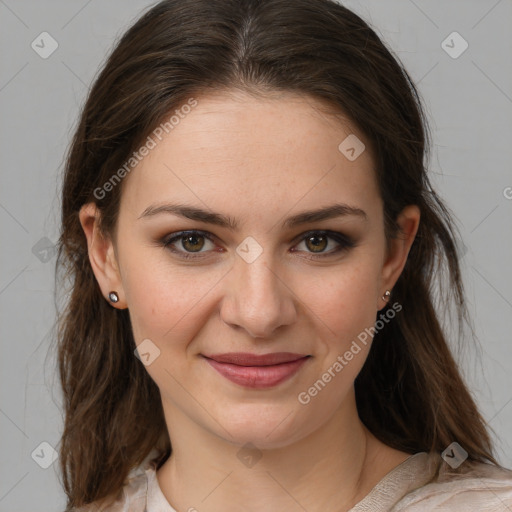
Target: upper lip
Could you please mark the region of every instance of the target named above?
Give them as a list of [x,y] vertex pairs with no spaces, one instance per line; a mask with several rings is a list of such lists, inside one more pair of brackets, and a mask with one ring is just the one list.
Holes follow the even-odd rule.
[[248,353],[229,353],[208,355],[204,355],[204,357],[223,363],[228,363],[243,366],[266,366],[295,361],[308,356],[309,355],[286,352],[278,352],[259,355]]

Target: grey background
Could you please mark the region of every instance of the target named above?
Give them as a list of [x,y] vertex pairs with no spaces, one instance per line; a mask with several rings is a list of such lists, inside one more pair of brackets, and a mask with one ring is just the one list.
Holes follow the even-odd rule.
[[[53,280],[55,257],[51,244],[57,241],[59,212],[58,181],[65,153],[78,111],[92,79],[114,41],[149,3],[143,0],[71,1],[0,0],[0,31],[2,62],[0,74],[1,148],[0,224],[2,233],[0,279],[1,344],[0,429],[1,435],[0,512],[41,512],[63,510],[65,501],[59,482],[58,463],[43,469],[37,462],[50,464],[51,449],[43,441],[57,449],[61,431],[60,396],[53,352],[48,352],[54,319]],[[371,23],[397,53],[420,88],[428,110],[435,144],[431,167],[433,182],[459,221],[465,254],[462,260],[471,313],[481,345],[480,353],[472,348],[460,356],[464,371],[488,424],[495,430],[500,463],[512,468],[512,275],[510,268],[512,249],[512,172],[512,63],[511,0],[440,0],[344,1]],[[43,60],[30,45],[45,30],[58,42],[58,48],[49,58]],[[467,50],[456,59],[447,54],[440,44],[455,30],[470,44]],[[461,48],[459,42],[448,40],[454,51]]]

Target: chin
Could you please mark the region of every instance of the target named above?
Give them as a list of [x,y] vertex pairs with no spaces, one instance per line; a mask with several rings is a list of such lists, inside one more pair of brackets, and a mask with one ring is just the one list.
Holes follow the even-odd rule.
[[215,430],[220,437],[237,446],[243,446],[249,443],[261,449],[273,449],[285,447],[307,435],[299,425],[298,415],[301,411],[297,411],[297,405],[291,404],[287,407],[283,403],[275,404],[257,405],[255,402],[238,407],[233,406],[229,415],[223,414],[218,417],[218,422],[225,430],[215,423]]

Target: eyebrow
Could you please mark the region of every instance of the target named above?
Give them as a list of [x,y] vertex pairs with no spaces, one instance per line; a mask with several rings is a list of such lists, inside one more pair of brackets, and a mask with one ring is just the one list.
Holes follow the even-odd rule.
[[[238,230],[238,223],[231,217],[192,206],[179,204],[161,204],[147,207],[137,219],[147,218],[164,213],[180,216],[189,219],[219,226],[234,231]],[[305,211],[290,217],[282,224],[282,228],[292,228],[299,225],[340,217],[351,216],[356,216],[361,218],[366,221],[368,217],[365,211],[356,207],[341,203],[337,203],[315,210]]]

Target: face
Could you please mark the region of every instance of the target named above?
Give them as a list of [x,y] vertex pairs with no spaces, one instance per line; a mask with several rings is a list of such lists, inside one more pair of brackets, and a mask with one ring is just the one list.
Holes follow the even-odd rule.
[[[128,307],[136,343],[143,348],[149,374],[159,387],[171,436],[185,424],[236,443],[252,442],[260,447],[284,446],[305,437],[323,425],[347,403],[372,341],[368,336],[363,344],[361,334],[374,325],[386,289],[391,289],[403,267],[410,243],[406,241],[393,252],[386,252],[382,203],[377,186],[370,144],[351,122],[329,117],[313,99],[290,94],[264,99],[227,91],[197,98],[197,105],[173,127],[124,180],[117,229],[112,245],[107,251],[113,271],[94,269],[106,297],[113,288],[121,295],[118,307]],[[342,143],[349,136],[358,138],[367,148],[355,159]],[[402,221],[413,239],[417,225],[410,215]],[[324,210],[331,215],[303,215]],[[189,208],[180,214],[177,206]],[[270,355],[267,359],[248,356]]]

